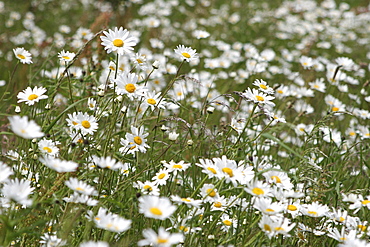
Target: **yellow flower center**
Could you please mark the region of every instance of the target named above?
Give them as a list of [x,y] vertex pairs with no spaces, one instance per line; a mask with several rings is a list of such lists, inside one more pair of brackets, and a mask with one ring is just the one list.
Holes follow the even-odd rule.
[[18,54],[17,57],[19,57],[21,59],[25,59],[26,57],[21,54]]
[[223,223],[224,224],[227,226],[231,226],[232,224],[232,222],[228,220],[224,220]]
[[337,107],[332,107],[332,111],[338,111],[340,109]]
[[144,62],[140,59],[136,59],[136,61],[140,64]]
[[87,129],[91,127],[91,125],[89,121],[85,120],[81,122],[81,125],[85,128]]
[[319,88],[319,85],[314,85],[313,87],[317,89]]
[[156,100],[155,100],[151,98],[149,99],[147,99],[148,104],[155,105],[156,104]]
[[46,152],[51,153],[52,151],[52,149],[48,147],[44,147],[43,150],[48,151]]
[[151,209],[150,207],[150,212],[155,215],[159,215],[158,216],[162,215],[162,211],[158,208],[156,207],[152,207]]
[[184,53],[180,53],[186,58],[190,58],[191,57],[189,53],[183,52]]
[[211,189],[207,189],[207,191],[206,191],[209,196],[214,197],[216,196],[216,191],[215,193],[214,189],[210,188]]
[[340,223],[341,222],[345,221],[345,218],[341,217],[339,219]]
[[256,98],[258,101],[264,101],[264,97],[257,95]]
[[210,171],[214,174],[217,174],[216,170],[214,168],[209,167],[206,169]]
[[28,100],[34,100],[38,98],[38,95],[34,94],[30,94],[32,95],[29,95]]
[[185,202],[190,202],[192,201],[186,198],[182,198],[181,200]]
[[297,209],[298,208],[294,205],[289,205],[288,204],[287,209],[291,211],[296,211]]
[[267,231],[271,232],[271,227],[269,225],[265,224],[264,225],[264,230]]
[[144,185],[143,187],[145,190],[152,191],[152,187],[149,185]]
[[315,211],[308,211],[308,215],[309,214],[317,216],[319,214]]
[[167,175],[164,173],[160,174],[158,176],[159,179],[162,179]]
[[263,189],[256,187],[257,188],[253,188],[252,191],[254,194],[259,195],[263,195],[264,193]]
[[273,209],[268,208],[267,207],[266,212],[275,212]]
[[134,84],[130,83],[129,83],[125,86],[126,92],[127,90],[130,94],[131,93],[135,92],[136,88]]
[[271,180],[272,179],[277,183],[281,183],[281,179],[277,176],[271,176]]
[[63,59],[68,60],[71,58],[67,56],[62,56]]
[[73,126],[74,125],[78,125],[78,123],[74,121],[72,121]]
[[166,239],[158,238],[157,241],[158,244],[167,243],[168,241],[168,239]]
[[77,187],[76,190],[79,191],[84,191],[84,189],[80,187]]
[[365,231],[367,227],[364,225],[358,225],[358,228],[362,231],[364,232]]
[[186,232],[190,229],[189,228],[184,226],[180,226],[179,229],[182,231]]
[[275,227],[275,231],[284,231],[284,228],[280,227]]
[[183,168],[182,165],[176,164],[171,167],[173,168],[182,169]]
[[370,200],[365,200],[361,202],[364,206],[365,205],[369,203],[370,203]]
[[278,90],[276,91],[280,94],[283,94],[283,91],[282,90]]
[[142,143],[142,138],[138,137],[140,136],[135,136],[134,138],[134,142],[139,145],[143,144]]
[[124,43],[121,39],[116,39],[113,41],[113,45],[117,47],[121,47],[125,44]]
[[225,173],[226,173],[231,177],[235,176],[233,174],[233,170],[230,168],[226,167],[221,170]]
[[261,86],[259,87],[265,90],[267,89],[267,86],[266,86],[262,84],[258,85]]
[[352,132],[349,133],[350,136],[355,136],[356,134],[356,133],[352,131]]
[[214,205],[214,207],[221,208],[222,207],[222,203],[220,202],[215,202]]

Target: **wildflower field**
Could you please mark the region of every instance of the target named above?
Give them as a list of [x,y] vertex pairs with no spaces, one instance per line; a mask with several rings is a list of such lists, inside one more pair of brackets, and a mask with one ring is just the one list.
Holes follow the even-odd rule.
[[118,246],[207,246],[342,246],[355,247],[370,246],[370,64],[370,5],[368,0],[263,0],[255,1],[233,0],[228,1],[214,0],[41,0],[19,1],[2,0],[0,7],[0,246]]

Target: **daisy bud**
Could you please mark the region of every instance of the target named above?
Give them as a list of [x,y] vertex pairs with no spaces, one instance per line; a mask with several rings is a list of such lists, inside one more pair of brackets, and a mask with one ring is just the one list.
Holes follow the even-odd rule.
[[161,129],[163,132],[164,132],[168,130],[169,128],[167,126],[163,125],[162,124]]
[[21,111],[21,108],[18,106],[15,107],[15,112],[18,113],[22,112]]
[[105,92],[102,90],[100,90],[97,94],[102,97],[104,96]]
[[51,108],[50,104],[46,104],[45,109],[48,110]]
[[180,134],[175,133],[177,132],[172,132],[170,133],[169,134],[169,140],[174,141],[176,141],[179,135]]
[[32,138],[32,143],[37,143],[37,139],[35,137],[33,140]]
[[32,148],[31,148],[30,147],[28,151],[29,153],[34,151],[33,150]]
[[97,146],[96,147],[97,150],[101,150],[101,145],[99,145]]
[[159,61],[157,60],[155,60],[152,65],[153,69],[158,69],[159,67]]
[[125,106],[124,105],[121,109],[122,114],[123,113],[126,113],[127,111],[127,107]]
[[119,97],[118,95],[115,99],[115,102],[121,102],[123,98],[120,94]]
[[98,86],[99,91],[100,90],[104,90],[105,89],[105,85],[102,84]]
[[31,157],[35,160],[39,159],[38,158],[38,156],[39,155],[35,154]]
[[214,239],[216,237],[213,235],[208,235],[208,239]]
[[207,108],[207,113],[212,114],[214,112],[215,108],[211,106]]
[[188,140],[187,143],[188,146],[192,146],[194,142],[192,141],[194,140]]

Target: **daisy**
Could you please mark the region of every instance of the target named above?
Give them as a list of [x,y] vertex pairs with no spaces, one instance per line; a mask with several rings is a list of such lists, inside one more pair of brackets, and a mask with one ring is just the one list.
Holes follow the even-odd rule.
[[98,167],[103,168],[107,168],[111,170],[116,170],[121,169],[124,165],[119,161],[109,156],[105,157],[98,157],[94,155],[92,156],[93,160],[93,161]]
[[131,58],[131,59],[134,63],[134,64],[138,65],[140,69],[145,71],[147,69],[147,65],[146,56],[138,53],[134,54]]
[[277,235],[278,234],[282,234],[287,236],[287,237],[291,236],[288,233],[293,229],[296,224],[297,223],[290,224],[290,220],[286,218],[278,218],[274,220],[269,216],[265,215],[263,215],[261,220],[259,223],[259,227],[264,231],[266,235],[270,238]]
[[326,89],[326,86],[324,82],[324,78],[319,78],[321,79],[317,79],[313,82],[310,82],[308,83],[311,89],[316,90],[320,92],[325,93]]
[[204,202],[213,202],[219,198],[220,197],[217,190],[213,184],[204,184],[201,190],[201,197],[202,197]]
[[84,113],[80,112],[76,113],[74,112],[72,115],[68,113],[68,119],[65,120],[69,123],[68,124],[72,130],[80,130],[83,135],[89,134],[93,134],[98,128],[98,124],[96,118],[93,116],[88,115],[88,113]]
[[44,88],[35,86],[32,90],[31,87],[27,87],[26,89],[21,92],[18,93],[17,98],[19,99],[17,102],[17,103],[24,102],[28,105],[34,105],[34,103],[39,102],[39,100],[48,98],[48,96],[47,95],[43,95],[47,90]]
[[177,163],[172,160],[168,163],[167,162],[163,162],[163,165],[167,168],[169,172],[173,172],[175,175],[180,171],[184,171],[189,168],[191,164],[189,163],[185,163],[185,161],[181,161]]
[[77,170],[78,166],[78,164],[72,161],[66,161],[55,158],[51,156],[47,156],[39,158],[40,162],[47,166],[48,167],[60,173],[65,172],[73,172]]
[[301,65],[302,65],[304,69],[310,69],[314,64],[314,60],[312,58],[305,56],[301,56],[303,57],[300,57],[299,61]]
[[134,182],[133,187],[139,189],[140,189],[141,193],[149,195],[159,196],[160,195],[160,191],[157,185],[153,182],[149,181],[145,181],[144,183],[140,181],[136,181],[138,182]]
[[257,197],[268,197],[272,195],[271,190],[271,189],[267,184],[257,180],[253,182],[247,184],[247,188],[245,188],[245,191],[250,194]]
[[58,56],[60,60],[63,64],[66,63],[67,63],[73,60],[75,56],[75,53],[67,51],[64,51],[64,50],[60,52],[59,51]]
[[187,198],[183,198],[177,195],[171,195],[171,200],[175,203],[179,205],[182,204],[186,204],[189,208],[193,206],[194,207],[199,208],[202,203],[202,200],[196,200],[192,198],[188,197]]
[[226,156],[222,156],[222,158],[213,158],[214,163],[218,168],[220,172],[221,177],[224,178],[227,183],[232,182],[232,184],[236,187],[238,184],[242,179],[242,175],[241,171],[238,167],[236,162],[233,160],[228,160]]
[[211,35],[206,31],[200,30],[197,30],[193,31],[193,37],[198,38],[196,39],[201,39],[209,37]]
[[7,181],[9,176],[14,174],[13,170],[4,163],[1,160],[0,162],[0,172],[1,170],[0,177],[0,184],[6,181]]
[[65,197],[62,199],[66,202],[74,203],[79,204],[79,203],[84,204],[85,204],[88,206],[94,206],[98,205],[99,201],[91,198],[87,195],[75,192],[69,197]]
[[156,174],[152,179],[155,185],[164,185],[166,184],[168,179],[170,178],[169,171],[166,169],[161,169],[160,171],[156,173]]
[[45,232],[43,236],[41,236],[41,240],[38,242],[42,244],[41,247],[59,246],[63,246],[67,244],[66,240],[63,240],[57,237],[57,236],[55,232],[52,234],[46,233]]
[[144,96],[144,93],[148,90],[143,86],[137,84],[138,80],[138,75],[134,73],[126,73],[126,72],[121,74],[116,78],[118,79],[112,79],[113,84],[112,82],[110,85],[111,88],[115,88],[115,92],[119,95],[126,95],[132,100],[133,98],[137,98],[141,96]]
[[66,186],[75,191],[76,192],[86,195],[97,195],[97,192],[94,187],[91,186],[82,181],[80,181],[76,178],[70,177],[69,180],[65,181]]
[[273,107],[275,104],[270,100],[272,100],[276,97],[270,96],[267,95],[267,94],[257,91],[259,90],[253,89],[251,90],[249,87],[243,94],[244,97],[248,99],[247,100],[251,101],[255,103],[261,104],[265,104]]
[[147,140],[145,138],[150,134],[148,133],[144,133],[144,127],[142,126],[139,128],[138,128],[131,126],[131,132],[133,133],[126,133],[125,137],[128,142],[131,149],[135,149],[140,152],[145,153],[147,148],[150,148],[150,146],[146,144]]
[[21,63],[26,64],[34,63],[32,61],[31,53],[30,53],[26,50],[23,48],[15,48],[17,49],[13,49],[13,51],[17,59],[19,59]]
[[59,148],[55,145],[57,145],[61,143],[57,141],[55,143],[51,140],[48,140],[44,138],[45,139],[40,140],[38,143],[39,150],[44,154],[53,156],[57,156],[59,152]]
[[199,163],[194,164],[202,168],[202,172],[208,175],[209,178],[211,178],[215,177],[220,178],[221,176],[220,170],[219,170],[218,166],[215,165],[212,160],[206,159],[199,159]]
[[176,206],[172,205],[169,199],[165,197],[161,197],[153,196],[146,195],[139,198],[139,212],[144,214],[145,217],[158,219],[162,220],[166,219],[172,215],[175,211],[176,210]]
[[345,57],[339,57],[335,59],[335,62],[345,70],[350,71],[352,70],[355,64],[353,60],[349,58]]
[[216,223],[219,225],[221,225],[221,230],[227,232],[231,229],[236,229],[237,227],[237,223],[238,223],[237,219],[235,219],[231,218],[228,214],[222,214],[222,216],[220,218],[221,222]]
[[161,94],[161,92],[160,92],[156,94],[154,90],[153,92],[147,92],[144,97],[145,97],[144,102],[144,103],[150,107],[151,107],[151,110],[154,110],[156,106],[157,107],[163,109],[165,109],[166,102],[162,99],[162,101],[160,96]]
[[172,233],[168,232],[162,227],[160,227],[157,234],[154,230],[150,229],[144,229],[143,231],[143,235],[145,239],[141,240],[138,242],[138,246],[143,246],[147,245],[155,247],[169,247],[180,243],[183,242],[183,235],[180,233]]
[[103,208],[99,208],[98,214],[94,217],[91,218],[95,222],[96,226],[96,227],[110,231],[119,233],[122,232],[127,231],[131,226],[132,221],[130,220],[125,219],[116,214],[111,213],[107,211],[107,210]]
[[176,54],[177,54],[184,60],[188,62],[192,61],[198,58],[198,54],[197,54],[195,49],[193,49],[190,47],[186,47],[183,45],[178,45],[174,50]]
[[31,181],[25,180],[20,180],[16,177],[15,179],[7,181],[3,186],[3,187],[1,191],[4,198],[4,203],[7,203],[13,200],[20,204],[27,206],[31,206],[32,204],[32,200],[27,198],[32,192],[35,189],[30,186]]
[[255,199],[253,207],[255,208],[264,214],[271,215],[275,215],[281,213],[284,209],[284,205],[280,203],[276,202],[272,202],[272,199],[270,198],[265,198],[261,197]]
[[105,36],[101,36],[102,43],[101,43],[104,47],[105,50],[107,50],[107,53],[116,52],[120,55],[124,55],[125,53],[129,53],[135,48],[133,48],[137,43],[137,38],[133,37],[129,35],[129,31],[126,29],[123,30],[123,26],[119,28],[115,27],[114,30],[109,29],[107,33],[107,31],[103,31],[103,32]]
[[14,116],[8,117],[10,123],[10,127],[13,132],[17,135],[21,137],[26,139],[30,139],[42,137],[45,135],[41,131],[41,127],[36,124],[33,120],[28,121],[28,117],[26,116],[21,117],[16,115],[17,116]]
[[274,94],[274,92],[273,88],[272,88],[266,84],[268,83],[263,80],[256,79],[253,84],[254,85],[258,87],[261,91],[267,94]]
[[306,204],[302,205],[301,211],[303,215],[306,215],[312,217],[322,217],[327,215],[329,211],[329,207],[327,205],[323,205],[317,202],[313,202],[312,204]]

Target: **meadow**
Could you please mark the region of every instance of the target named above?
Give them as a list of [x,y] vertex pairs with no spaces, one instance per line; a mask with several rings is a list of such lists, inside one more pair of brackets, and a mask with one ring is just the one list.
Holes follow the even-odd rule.
[[78,246],[82,247],[133,246],[215,246],[220,247],[263,246],[370,246],[370,110],[370,5],[368,1],[302,0],[255,1],[187,0],[44,0],[18,1],[2,0],[0,7],[0,246]]

